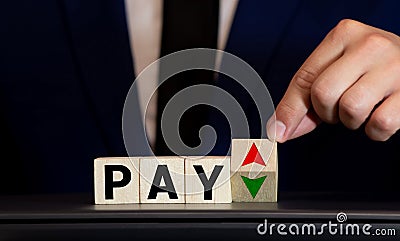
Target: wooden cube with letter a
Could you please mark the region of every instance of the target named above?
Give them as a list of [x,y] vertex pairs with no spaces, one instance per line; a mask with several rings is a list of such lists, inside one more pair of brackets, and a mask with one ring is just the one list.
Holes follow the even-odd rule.
[[184,159],[179,157],[144,157],[140,159],[140,203],[185,203],[184,184]]
[[95,201],[96,204],[116,204],[139,203],[139,158],[135,157],[112,157],[108,158],[98,158],[94,160],[94,169]]
[[206,156],[208,157],[189,157],[185,158],[185,187],[186,203],[232,203],[230,179],[230,157],[219,156],[221,157]]
[[277,202],[277,184],[278,180],[277,157],[277,151],[276,142],[272,142],[267,139],[233,139],[232,142],[231,167],[231,176],[232,196],[233,202]]

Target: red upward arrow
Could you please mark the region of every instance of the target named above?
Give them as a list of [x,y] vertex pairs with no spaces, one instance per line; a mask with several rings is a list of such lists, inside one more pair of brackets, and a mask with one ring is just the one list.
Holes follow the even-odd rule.
[[257,148],[254,143],[253,143],[245,159],[242,164],[242,166],[244,166],[250,164],[254,162],[264,166],[266,165]]

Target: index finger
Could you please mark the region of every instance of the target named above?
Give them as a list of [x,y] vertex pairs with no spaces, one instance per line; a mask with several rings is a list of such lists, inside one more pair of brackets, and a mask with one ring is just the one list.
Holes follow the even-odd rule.
[[[350,20],[343,20],[332,30],[331,30],[325,38],[307,59],[296,73],[292,79],[284,96],[278,105],[275,112],[276,120],[275,126],[280,126],[285,130],[276,131],[276,141],[283,142],[291,138],[291,137],[296,130],[296,136],[299,136],[312,130],[312,126],[316,127],[308,121],[301,121],[305,118],[307,118],[307,114],[311,107],[311,88],[314,82],[323,71],[330,65],[343,55],[344,49],[348,42],[349,32],[353,33],[354,35],[355,31],[349,31],[350,28],[355,29],[352,25],[356,24],[360,25],[360,23]],[[309,126],[299,126],[300,123],[309,123]]]

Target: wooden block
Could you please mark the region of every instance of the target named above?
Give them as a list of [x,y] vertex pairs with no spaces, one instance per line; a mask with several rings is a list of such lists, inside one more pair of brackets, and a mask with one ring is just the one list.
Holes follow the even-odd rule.
[[140,158],[140,203],[185,203],[184,186],[184,159],[179,157],[150,157],[146,158]]
[[230,179],[230,157],[216,157],[209,156],[205,157],[189,157],[185,158],[185,195],[186,203],[231,203],[232,201]]
[[277,172],[262,172],[257,175],[255,173],[251,173],[254,178],[249,178],[246,176],[250,173],[243,172],[237,172],[231,177],[232,189],[232,198],[234,202],[277,202]]
[[233,202],[277,202],[277,185],[278,181],[277,150],[276,144],[266,139],[233,139],[232,142],[231,169],[231,176],[232,196]]
[[94,176],[95,198],[95,204],[116,204],[139,203],[139,158],[133,157],[113,157],[111,158],[98,158],[94,160]]

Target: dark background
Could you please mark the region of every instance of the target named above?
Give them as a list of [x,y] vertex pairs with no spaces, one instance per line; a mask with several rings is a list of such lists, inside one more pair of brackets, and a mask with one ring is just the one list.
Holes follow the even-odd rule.
[[[102,156],[127,156],[122,140],[121,125],[122,107],[128,90],[134,78],[133,65],[126,24],[124,4],[122,0],[54,0],[34,1],[23,0],[19,1],[1,1],[0,6],[0,149],[1,153],[0,180],[0,194],[21,193],[90,192],[93,188],[93,159]],[[271,93],[275,104],[279,102],[292,76],[327,33],[343,18],[350,18],[400,34],[399,1],[304,1],[296,0],[275,2],[261,1],[240,1],[225,50],[247,61],[262,77]],[[322,124],[313,133],[278,146],[279,160],[279,190],[300,191],[364,191],[375,195],[398,193],[400,189],[399,174],[399,133],[383,144],[368,139],[362,129],[358,131],[349,131],[341,125],[330,125]],[[231,80],[221,76],[224,81],[218,81],[222,87],[237,95],[248,116],[256,122],[257,114],[252,103]],[[220,117],[214,115],[210,118],[219,134],[218,144],[212,154],[224,155],[230,142],[229,130]],[[253,138],[258,138],[256,125],[251,124]]]

